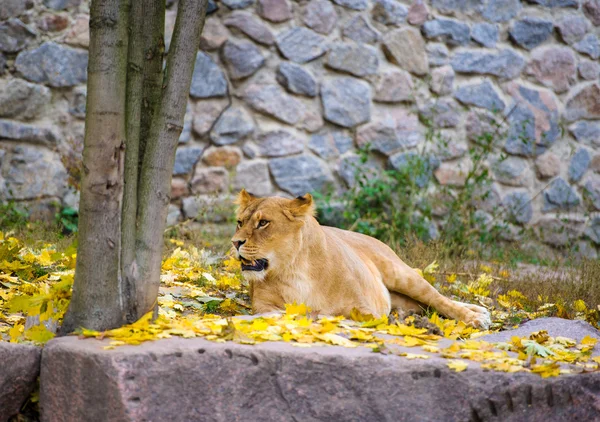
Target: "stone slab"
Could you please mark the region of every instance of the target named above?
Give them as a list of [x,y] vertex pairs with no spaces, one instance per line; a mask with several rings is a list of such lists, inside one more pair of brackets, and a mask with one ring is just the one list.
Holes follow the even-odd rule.
[[12,416],[18,413],[21,407],[35,387],[37,377],[39,373],[41,356],[41,348],[33,346],[4,342],[0,341],[0,421],[6,421]]
[[[43,353],[41,391],[42,421],[108,420],[113,421],[191,421],[381,421],[404,420],[435,421],[500,421],[597,420],[600,416],[600,374],[592,373],[543,379],[533,374],[483,371],[476,362],[469,361],[468,370],[458,373],[449,370],[445,359],[433,355],[427,360],[410,360],[396,356],[374,353],[365,348],[320,347],[300,348],[287,343],[266,343],[250,346],[233,343],[215,343],[200,339],[174,338],[108,350],[102,349],[109,341],[69,337],[50,340]],[[538,326],[524,326],[523,336],[535,329],[547,328],[551,335],[577,336],[572,325],[558,329],[560,322],[552,321]],[[407,351],[423,353],[420,348]]]

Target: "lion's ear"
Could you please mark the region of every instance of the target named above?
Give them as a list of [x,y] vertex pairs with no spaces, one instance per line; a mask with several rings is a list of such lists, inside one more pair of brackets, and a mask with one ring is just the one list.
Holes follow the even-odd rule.
[[237,197],[234,202],[234,204],[238,205],[243,208],[244,208],[251,202],[258,198],[248,192],[244,189],[242,189],[239,193]]
[[291,214],[295,216],[303,216],[307,215],[314,216],[315,212],[313,198],[308,192],[305,195],[297,197],[289,202],[288,209]]

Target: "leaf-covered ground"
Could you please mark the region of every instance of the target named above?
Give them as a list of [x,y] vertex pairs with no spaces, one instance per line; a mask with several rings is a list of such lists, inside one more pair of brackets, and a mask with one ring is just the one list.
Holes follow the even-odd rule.
[[[427,359],[433,354],[448,359],[448,367],[456,371],[465,371],[469,364],[459,358],[479,362],[484,369],[509,372],[531,372],[546,377],[569,373],[600,371],[600,358],[592,355],[597,340],[587,336],[579,343],[564,337],[551,337],[543,330],[524,338],[513,337],[510,343],[491,344],[477,339],[490,331],[479,331],[452,320],[445,319],[429,309],[424,316],[394,314],[378,319],[355,312],[351,321],[340,317],[322,316],[302,304],[288,304],[285,313],[268,315],[252,319],[235,316],[250,315],[250,303],[246,284],[241,277],[237,260],[218,258],[213,254],[172,238],[171,243],[175,247],[163,261],[158,318],[153,321],[149,313],[134,324],[105,332],[96,332],[82,327],[77,334],[82,337],[110,338],[109,348],[176,336],[199,337],[218,342],[231,341],[250,345],[268,341],[284,341],[300,348],[333,345],[348,347],[370,347],[375,353],[395,354],[407,359]],[[74,274],[76,251],[73,245],[59,252],[51,243],[34,249],[7,234],[0,233],[0,336],[3,341],[43,344],[52,338],[68,306]],[[599,309],[579,299],[570,304],[549,302],[548,297],[528,297],[519,291],[503,289],[504,281],[512,276],[504,269],[494,276],[492,267],[481,265],[476,273],[443,272],[435,262],[420,270],[426,279],[447,295],[463,301],[484,305],[491,311],[493,321],[492,332],[512,327],[515,323],[545,316],[558,316],[586,320],[598,328]],[[394,346],[414,348],[414,352],[399,351]]]

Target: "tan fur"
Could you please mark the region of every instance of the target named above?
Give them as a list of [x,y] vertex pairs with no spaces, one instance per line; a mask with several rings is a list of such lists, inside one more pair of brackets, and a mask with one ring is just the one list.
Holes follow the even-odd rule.
[[[255,313],[283,310],[286,303],[304,303],[323,314],[349,316],[353,308],[357,308],[360,312],[377,316],[387,315],[393,307],[403,310],[419,310],[423,305],[431,306],[448,317],[460,320],[477,327],[489,326],[489,315],[484,308],[451,300],[442,295],[414,270],[406,264],[384,243],[365,235],[330,227],[321,226],[314,217],[312,197],[308,194],[292,200],[279,197],[257,198],[242,189],[236,202],[239,206],[237,217],[241,223],[232,239],[234,243],[244,241],[237,253],[238,259],[244,258],[246,263],[262,258],[268,259],[268,268],[263,271],[243,271],[243,276],[252,282],[252,306]],[[265,227],[258,227],[260,220],[269,221]]]

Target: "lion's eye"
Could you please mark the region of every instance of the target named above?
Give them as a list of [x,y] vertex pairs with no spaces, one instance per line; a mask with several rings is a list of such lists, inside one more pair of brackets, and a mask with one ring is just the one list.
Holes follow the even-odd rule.
[[241,228],[242,224],[242,222],[243,221],[239,220],[237,222],[237,227],[240,228]]
[[258,224],[259,229],[260,228],[265,227],[269,224],[269,221],[265,220],[260,220]]

